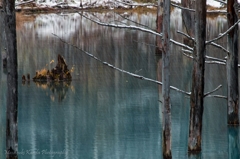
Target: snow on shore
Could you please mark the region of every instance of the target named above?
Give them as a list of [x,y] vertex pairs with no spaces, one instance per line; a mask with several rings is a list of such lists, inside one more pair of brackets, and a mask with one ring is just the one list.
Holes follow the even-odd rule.
[[[32,3],[36,4],[36,7],[41,7],[60,8],[73,7],[80,8],[95,8],[100,7],[112,9],[121,7],[122,8],[130,8],[131,6],[127,4],[136,5],[141,4],[139,3],[138,3],[133,0],[26,0],[16,0],[16,4],[19,9],[21,8],[23,4],[30,3]],[[214,0],[207,0],[207,4],[209,5],[217,8],[221,7],[221,3]],[[180,0],[171,0],[174,2],[179,3],[182,1]],[[141,5],[144,5],[142,2]],[[240,3],[240,0],[238,0],[239,1]]]

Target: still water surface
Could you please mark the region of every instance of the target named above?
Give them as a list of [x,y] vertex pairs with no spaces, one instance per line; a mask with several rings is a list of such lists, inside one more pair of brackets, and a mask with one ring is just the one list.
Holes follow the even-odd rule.
[[[70,159],[162,159],[162,140],[161,133],[162,129],[161,96],[161,87],[155,84],[137,79],[112,69],[94,60],[75,48],[61,42],[58,38],[54,37],[52,33],[56,34],[65,40],[93,54],[103,60],[125,70],[157,80],[161,78],[161,56],[155,56],[155,37],[150,34],[134,31],[103,27],[93,23],[76,14],[43,14],[23,16],[18,16],[17,30],[19,85],[19,121],[18,125],[19,135],[19,159],[44,159],[49,158]],[[184,158],[224,159],[228,158],[239,159],[239,128],[227,128],[227,114],[226,103],[225,99],[206,98],[204,102],[202,153],[197,155],[188,155],[187,148],[189,109],[189,97],[171,90],[172,112],[172,150],[173,158],[186,159]],[[55,67],[58,53],[65,57],[68,66],[72,71],[73,81],[68,83],[36,84],[32,82],[21,83],[21,75],[29,73],[33,77],[36,71],[44,68],[49,69]],[[192,66],[191,60],[183,56],[180,47],[171,45],[171,84],[189,92]],[[224,87],[214,94],[226,95],[226,74],[224,66],[216,65],[206,65],[206,81],[205,90],[210,91],[222,83]],[[5,126],[6,84],[6,74],[0,65],[1,71],[0,99],[1,107],[1,129],[0,158],[5,158]],[[208,18],[208,38],[213,38],[226,29],[226,18],[220,16],[215,18]],[[156,15],[151,13],[141,14],[129,13],[124,16],[155,29],[155,21]],[[182,29],[181,12],[174,9],[171,19],[172,38],[178,41],[183,41],[183,37],[175,32]],[[92,17],[99,17],[102,21],[132,23],[110,12],[108,13],[88,13]],[[216,48],[208,47],[206,52],[210,55],[223,58],[225,54]],[[217,42],[226,46],[226,38]]]

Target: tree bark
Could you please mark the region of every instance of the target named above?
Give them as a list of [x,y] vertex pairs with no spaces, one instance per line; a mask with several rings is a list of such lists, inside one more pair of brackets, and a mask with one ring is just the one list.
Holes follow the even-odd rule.
[[[238,125],[239,123],[239,119],[238,115],[239,109],[239,100],[238,79],[238,26],[233,29],[233,30],[229,32],[228,37],[228,51],[230,52],[227,57],[227,73],[228,99],[228,124],[231,125]],[[227,15],[228,27],[230,27],[235,24],[238,20],[238,1],[236,0],[228,0],[227,3]]]
[[15,5],[15,0],[3,0],[4,20],[6,39],[7,53],[7,88],[8,86],[7,94],[7,98],[6,131],[6,158],[9,159],[14,159],[18,158],[17,154],[18,148],[18,132],[17,125],[18,119],[17,121],[18,109],[18,82],[17,77],[18,79],[17,68],[17,53],[16,32],[16,26]]
[[171,111],[170,92],[170,75],[169,71],[170,67],[169,68],[170,63],[169,59],[170,49],[170,1],[168,0],[164,0],[163,7],[163,42],[162,47],[163,45],[162,60],[163,60],[162,67],[162,80],[163,84],[162,88],[163,98],[163,157],[166,158],[172,158],[171,151]]
[[199,151],[201,150],[201,146],[202,124],[203,107],[204,89],[204,81],[205,59],[205,50],[206,28],[206,0],[202,0],[200,1],[196,1],[196,11],[195,36],[195,40],[196,40],[194,48],[194,57],[192,77],[192,87],[190,101],[190,122],[189,131],[188,150],[191,151]]

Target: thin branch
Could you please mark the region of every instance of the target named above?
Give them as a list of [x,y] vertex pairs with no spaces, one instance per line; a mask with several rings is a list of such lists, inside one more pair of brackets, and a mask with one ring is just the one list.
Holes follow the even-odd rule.
[[158,5],[151,3],[138,4],[136,3],[128,3],[116,0],[116,2],[121,3],[125,5],[134,6],[138,6],[142,7],[151,6],[157,7]]
[[194,38],[193,38],[187,34],[183,32],[179,31],[176,32],[186,37],[191,40],[195,41]]
[[100,25],[110,27],[125,29],[129,29],[138,30],[149,33],[159,36],[162,36],[162,33],[157,33],[156,31],[144,28],[131,25],[119,25],[115,24],[103,23],[103,22],[92,19],[86,16],[85,15],[78,12],[77,12],[78,14],[91,21]]
[[[191,12],[196,12],[194,11],[196,10],[185,7],[172,3],[171,4],[171,5],[182,10],[190,11]],[[205,12],[210,13],[222,13],[226,14],[228,12],[225,10],[208,10]]]
[[229,54],[230,53],[227,49],[220,45],[216,43],[212,42],[210,44],[220,49]]
[[220,98],[227,99],[227,97],[226,96],[218,95],[209,95],[205,97],[211,97]]
[[140,26],[142,26],[150,29],[149,26],[145,25],[142,24],[132,20],[123,16],[122,15],[115,12],[114,13],[116,14],[124,19],[125,19]]
[[193,9],[188,8],[180,6],[181,5],[177,5],[173,3],[171,3],[171,5],[177,8],[179,8],[183,10],[186,10],[191,12],[195,12],[195,10]]
[[205,97],[215,92],[221,88],[222,86],[223,85],[219,85],[218,87],[211,91],[204,94],[204,98]]
[[184,49],[181,50],[186,53],[191,54],[193,53],[193,51]]
[[217,61],[205,61],[206,64],[215,64],[226,65],[226,63]]
[[223,3],[225,5],[227,5],[227,2],[220,0],[213,0],[221,3]]
[[30,0],[28,1],[17,3],[14,5],[17,6],[30,3],[34,2],[34,0]]
[[[97,57],[90,53],[80,48],[75,45],[69,43],[64,40],[57,35],[53,33],[51,34],[53,35],[59,39],[60,41],[77,49],[81,51],[90,57],[96,60],[109,67],[119,71],[121,72],[129,75],[136,78],[147,81],[160,85],[162,85],[162,82],[148,78],[147,77],[141,76],[137,74],[129,72],[119,68],[112,65],[107,62],[103,61]],[[173,86],[170,86],[170,88],[176,91],[183,93],[190,96],[191,92],[187,92],[177,88]]]
[[235,28],[233,27],[236,27],[240,21],[240,18],[235,24],[228,29],[228,30],[221,34],[219,34],[219,36],[211,40],[205,42],[206,44],[206,45],[211,43],[212,42],[213,42],[222,38],[227,34],[233,29]]
[[176,45],[180,46],[189,50],[193,51],[193,48],[189,46],[176,41],[172,39],[170,39],[170,42]]
[[[144,28],[131,25],[120,25],[114,24],[104,23],[90,18],[78,12],[77,12],[78,14],[91,21],[100,25],[104,26],[117,28],[124,29],[130,29],[137,30],[149,33],[155,35],[162,37],[162,33],[159,33],[153,30]],[[189,46],[176,41],[172,39],[170,39],[170,42],[176,45],[180,46],[189,50],[193,50],[194,49]]]

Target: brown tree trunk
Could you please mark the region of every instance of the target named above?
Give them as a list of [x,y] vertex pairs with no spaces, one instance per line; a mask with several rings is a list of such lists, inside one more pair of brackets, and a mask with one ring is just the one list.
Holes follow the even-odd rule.
[[[157,16],[156,22],[157,30],[158,33],[161,33],[162,31],[163,23],[162,25],[163,21],[163,0],[158,0]],[[157,36],[156,39],[156,54],[158,55],[162,54],[162,38],[159,36]]]
[[18,85],[17,80],[18,76],[17,71],[17,53],[16,32],[16,26],[15,5],[15,0],[3,0],[4,18],[4,22],[5,28],[4,26],[6,36],[7,56],[7,88],[8,86],[7,95],[7,102],[6,123],[6,152],[7,150],[6,157],[8,159],[14,159],[18,158],[17,154],[18,148],[18,137],[17,122],[18,106]]
[[[228,54],[227,59],[227,76],[228,96],[228,124],[231,125],[238,125],[239,123],[238,110],[239,112],[239,100],[238,79],[238,26],[233,29],[233,30],[229,32],[228,37],[228,49],[230,53]],[[238,1],[236,0],[228,0],[227,3],[227,13],[228,11],[227,17],[228,23],[228,27],[230,27],[235,23],[238,21],[238,14],[237,16],[238,10]]]
[[164,0],[163,7],[163,44],[162,61],[163,59],[162,68],[162,80],[163,84],[162,88],[163,98],[163,144],[163,157],[166,158],[172,158],[171,151],[171,111],[170,92],[170,74],[169,69],[170,69],[169,65],[170,65],[169,57],[170,51],[170,1],[168,0]]
[[205,58],[205,50],[206,28],[206,0],[202,0],[200,1],[196,1],[196,13],[195,34],[195,40],[196,40],[194,48],[194,57],[192,77],[192,87],[190,101],[190,122],[189,131],[188,150],[191,151],[199,151],[201,150],[201,146],[202,124],[203,107],[204,89],[204,80]]

